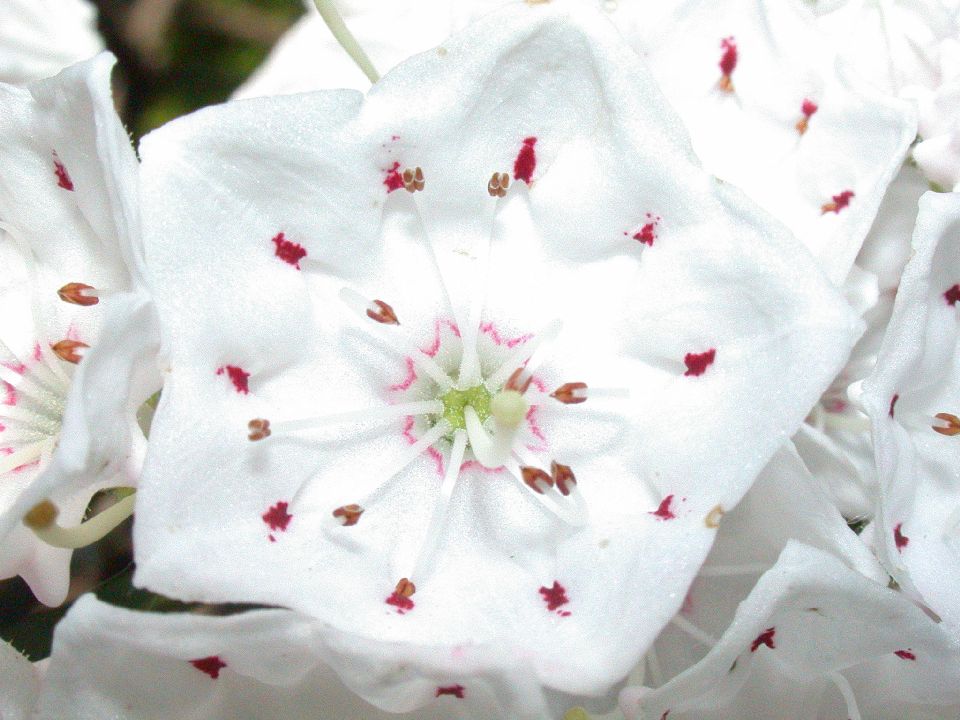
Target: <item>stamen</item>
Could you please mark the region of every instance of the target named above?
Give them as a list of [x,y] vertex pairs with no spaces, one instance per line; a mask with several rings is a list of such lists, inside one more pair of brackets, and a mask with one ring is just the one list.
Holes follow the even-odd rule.
[[837,672],[829,672],[828,677],[837,687],[844,699],[847,709],[848,720],[862,720],[862,718],[852,689],[849,683],[844,676]]
[[52,438],[25,446],[8,455],[4,456],[0,459],[0,475],[10,472],[20,467],[34,462],[41,458],[44,454],[53,448],[54,441]]
[[522,478],[525,484],[537,493],[542,495],[549,489],[553,487],[554,482],[551,476],[539,468],[527,466],[521,466],[520,469]]
[[339,507],[332,512],[332,516],[340,521],[343,526],[353,526],[357,524],[365,509],[355,503],[343,506]]
[[334,0],[313,0],[322,18],[336,39],[361,70],[365,74],[372,84],[379,80],[379,74],[367,55],[346,26],[335,6]]
[[935,418],[944,422],[945,426],[932,425],[932,429],[938,433],[947,436],[955,436],[960,434],[960,419],[955,415],[948,413],[938,413]]
[[454,435],[453,444],[447,462],[445,475],[429,522],[423,537],[423,542],[412,570],[406,576],[413,577],[422,582],[428,573],[428,568],[436,554],[437,544],[445,522],[451,497],[457,480],[464,457],[468,439],[465,430],[457,430]]
[[704,521],[706,527],[712,529],[718,529],[725,512],[722,505],[718,504],[709,511]]
[[483,426],[474,408],[469,405],[464,408],[464,421],[471,448],[478,461],[487,468],[493,469],[501,467],[509,456],[513,433],[508,431],[495,433],[492,438]]
[[503,198],[505,196],[510,183],[510,177],[508,173],[500,173],[494,172],[488,184],[488,193],[493,197]]
[[62,301],[73,304],[84,306],[90,306],[98,304],[100,296],[104,293],[89,285],[77,282],[72,282],[65,285],[58,290],[58,295]]
[[248,439],[252,441],[258,441],[270,436],[271,435],[270,422],[269,420],[261,418],[257,418],[249,421],[248,426],[249,432]]
[[419,166],[414,169],[406,168],[402,175],[404,187],[408,192],[412,193],[423,190],[425,186],[425,180],[422,169]]
[[518,367],[524,367],[526,372],[532,374],[544,358],[544,353],[539,351],[555,339],[559,334],[562,328],[562,322],[557,318],[546,326],[532,338],[519,346],[508,358],[485,382],[486,386],[492,390],[499,390]]
[[78,350],[89,348],[88,344],[78,341],[69,339],[64,339],[50,346],[56,355],[63,360],[77,365],[82,360],[83,356]]
[[761,574],[765,572],[768,567],[758,563],[753,564],[735,565],[719,565],[705,566],[701,567],[699,574],[703,577],[728,577]]
[[699,628],[681,615],[676,615],[671,619],[671,623],[683,631],[702,644],[711,648],[716,645],[717,640],[707,633]]
[[566,383],[549,395],[563,404],[578,404],[586,401],[587,397],[586,393],[587,385],[581,382]]
[[55,523],[59,511],[51,501],[45,500],[38,504],[24,516],[23,521],[42,541],[54,547],[69,549],[81,548],[91,544],[104,537],[133,513],[135,498],[135,492],[127,496],[89,520],[75,527],[65,528]]
[[522,395],[526,393],[532,381],[532,375],[525,370],[524,366],[516,369],[508,379],[504,386],[504,390],[512,390]]
[[551,476],[555,485],[563,496],[569,496],[574,489],[577,483],[576,478],[570,466],[551,461]]
[[366,316],[382,324],[400,325],[398,319],[392,307],[388,304],[382,301],[374,299],[371,306],[366,309]]
[[534,491],[528,496],[536,499],[545,509],[564,523],[573,527],[579,527],[585,524],[588,518],[588,511],[585,502],[580,493],[575,491],[575,485],[567,485],[569,496],[562,495],[554,486],[554,479],[538,468],[536,462],[521,451],[516,451],[513,458],[508,459],[504,464],[514,478],[525,487]]
[[[251,440],[258,440],[270,435],[272,432],[285,433],[322,427],[329,425],[370,421],[380,421],[418,415],[438,414],[443,412],[443,403],[439,400],[429,400],[377,407],[360,410],[315,417],[275,421],[260,419],[251,420],[249,426],[251,433]],[[255,431],[261,428],[264,423],[266,434],[261,437],[252,437]]]

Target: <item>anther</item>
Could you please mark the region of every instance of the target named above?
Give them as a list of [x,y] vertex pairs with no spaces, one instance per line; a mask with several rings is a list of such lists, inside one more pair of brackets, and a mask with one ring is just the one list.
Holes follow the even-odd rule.
[[332,512],[333,517],[338,519],[343,526],[353,526],[357,524],[365,509],[355,503],[343,506],[339,507]]
[[62,527],[55,522],[59,512],[56,505],[49,500],[43,500],[32,508],[23,518],[23,522],[44,542],[54,547],[69,549],[74,549],[87,546],[101,539],[132,514],[136,493],[131,493],[110,507],[77,526],[68,528]]
[[508,188],[509,188],[510,180],[509,174],[505,173],[500,173],[494,172],[488,184],[488,193],[493,197],[504,197]]
[[850,190],[845,190],[837,195],[832,196],[831,201],[822,205],[821,209],[823,215],[831,212],[837,214],[849,205],[850,201],[856,194]]
[[798,133],[802,136],[807,130],[809,125],[809,121],[812,115],[816,113],[818,109],[818,105],[809,99],[804,99],[801,106],[801,110],[803,117],[796,123],[795,127]]
[[721,520],[725,513],[725,512],[722,506],[718,504],[711,509],[705,518],[705,525],[707,528],[714,529],[718,528]]
[[551,461],[551,473],[552,479],[560,493],[564,496],[569,496],[577,483],[576,478],[570,466]]
[[513,372],[504,385],[504,390],[512,390],[522,395],[527,391],[532,381],[532,374],[528,373],[524,367],[519,367]]
[[530,466],[523,466],[520,468],[523,482],[538,494],[543,494],[554,485],[554,479],[544,471],[538,468]]
[[372,307],[366,308],[366,315],[370,318],[382,324],[400,325],[397,316],[390,305],[380,300],[372,300]]
[[88,345],[79,341],[69,339],[64,339],[50,346],[56,355],[64,361],[76,364],[82,360],[83,355],[77,351],[90,347]]
[[586,401],[587,397],[585,392],[587,385],[581,382],[573,382],[563,384],[552,393],[549,396],[565,404],[578,404]]
[[65,285],[58,290],[58,295],[62,301],[73,304],[84,306],[90,306],[98,304],[99,300],[96,289],[89,285],[77,282],[72,282]]
[[265,439],[271,435],[270,422],[269,420],[262,418],[256,418],[249,421],[248,426],[249,432],[248,439],[252,441],[257,441]]
[[425,181],[422,169],[419,166],[414,169],[406,168],[402,175],[404,187],[408,192],[412,193],[423,190],[425,186]]
[[409,598],[415,594],[416,590],[415,584],[407,578],[402,578],[397,584],[395,588],[395,594],[401,597]]
[[24,517],[23,521],[26,526],[35,530],[47,528],[55,522],[59,512],[55,504],[48,500],[43,500],[32,508]]
[[939,420],[943,421],[947,424],[944,426],[933,425],[932,429],[940,434],[948,436],[954,436],[960,434],[960,419],[955,415],[948,413],[938,413],[935,417]]
[[722,55],[718,65],[722,73],[718,86],[721,91],[728,93],[734,92],[734,88],[731,76],[736,67],[738,60],[738,50],[733,37],[723,38],[721,42]]

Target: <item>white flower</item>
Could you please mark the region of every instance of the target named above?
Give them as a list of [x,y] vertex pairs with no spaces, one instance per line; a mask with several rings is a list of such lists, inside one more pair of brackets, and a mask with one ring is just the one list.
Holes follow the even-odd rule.
[[73,63],[89,58],[103,49],[103,41],[95,30],[96,8],[86,0],[4,0],[0,5],[0,82],[23,83],[51,76]]
[[0,156],[4,169],[0,193],[0,243],[14,277],[5,279],[5,311],[0,319],[0,377],[3,393],[0,411],[0,537],[0,578],[21,573],[42,602],[58,605],[66,595],[70,551],[42,543],[20,522],[26,512],[43,499],[53,500],[68,525],[80,520],[93,493],[104,487],[134,484],[146,443],[134,419],[135,409],[157,386],[149,370],[149,357],[156,352],[156,330],[152,306],[143,294],[137,200],[137,162],[125,132],[113,109],[109,80],[114,58],[105,54],[24,88],[0,85]]
[[960,584],[960,495],[956,482],[960,451],[956,436],[960,423],[956,418],[960,391],[957,305],[960,300],[960,194],[925,194],[922,199],[913,241],[914,253],[904,272],[893,313],[874,373],[864,383],[863,403],[872,420],[881,493],[878,520],[881,558],[902,588],[933,609],[955,633],[960,632],[960,600],[956,591]]
[[953,38],[941,42],[940,55],[941,84],[933,91],[923,88],[913,88],[919,104],[919,131],[922,141],[913,148],[913,156],[930,181],[947,189],[960,190],[960,40]]
[[147,246],[160,314],[171,339],[168,377],[152,430],[135,525],[136,583],[174,597],[273,603],[313,615],[341,631],[387,641],[449,647],[444,662],[455,668],[461,648],[494,643],[517,654],[545,685],[572,693],[600,695],[628,671],[679,606],[725,510],[735,504],[842,364],[860,326],[800,244],[742,197],[697,168],[676,120],[646,72],[602,17],[577,5],[557,2],[493,14],[441,47],[398,66],[368,93],[336,92],[245,101],[202,111],[151,134],[142,144]]
[[0,716],[5,720],[27,720],[31,717],[40,693],[40,672],[30,661],[11,646],[0,641]]

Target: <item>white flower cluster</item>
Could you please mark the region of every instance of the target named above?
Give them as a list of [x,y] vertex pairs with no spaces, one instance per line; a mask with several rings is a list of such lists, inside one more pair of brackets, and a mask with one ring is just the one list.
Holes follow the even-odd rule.
[[[81,0],[0,0],[0,48],[17,54],[0,72],[0,578],[21,575],[44,604],[66,599],[70,556],[134,512],[135,585],[184,602],[255,604],[233,616],[139,613],[83,596],[57,626],[51,658],[36,664],[0,646],[0,718],[552,719],[640,720],[960,718],[960,9],[956,0],[498,0],[341,3],[347,24],[385,76],[370,86],[311,11],[234,100],[175,120],[142,139],[138,158],[112,105],[112,55],[100,53]],[[94,492],[135,487],[119,504],[81,523]],[[147,438],[136,416],[160,392]],[[64,12],[86,18],[83,38]]]

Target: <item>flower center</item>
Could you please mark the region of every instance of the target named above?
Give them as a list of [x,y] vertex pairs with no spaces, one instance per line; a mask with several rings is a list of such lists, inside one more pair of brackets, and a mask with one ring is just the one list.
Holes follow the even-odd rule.
[[452,437],[453,431],[466,429],[465,409],[469,406],[474,410],[481,423],[485,422],[491,416],[491,393],[482,383],[464,390],[452,388],[439,397],[443,405],[443,411],[439,418],[446,421],[450,425],[451,431],[447,434]]

